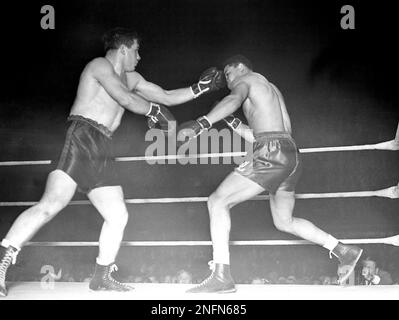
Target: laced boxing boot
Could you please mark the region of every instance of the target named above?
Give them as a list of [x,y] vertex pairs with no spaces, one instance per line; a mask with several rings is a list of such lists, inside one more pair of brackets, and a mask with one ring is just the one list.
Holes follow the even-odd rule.
[[134,288],[123,283],[121,283],[114,279],[111,275],[111,273],[118,270],[117,266],[113,263],[105,266],[97,264],[96,263],[95,272],[90,282],[89,287],[91,290],[98,291],[98,290],[113,291],[125,292],[133,290]]
[[234,281],[230,273],[230,266],[225,264],[216,263],[216,265],[213,261],[209,261],[209,266],[212,271],[211,275],[200,284],[186,291],[188,293],[231,293],[236,292]]
[[17,255],[19,251],[19,250],[11,246],[8,246],[7,248],[0,245],[0,296],[7,296],[6,279],[7,270],[11,264],[15,264]]
[[340,262],[340,266],[341,268],[345,266],[347,271],[344,275],[342,275],[338,281],[340,285],[341,284],[345,283],[354,270],[356,265],[362,254],[363,250],[357,246],[349,245],[345,245],[339,242],[336,247],[330,252],[330,258],[332,254],[336,256]]

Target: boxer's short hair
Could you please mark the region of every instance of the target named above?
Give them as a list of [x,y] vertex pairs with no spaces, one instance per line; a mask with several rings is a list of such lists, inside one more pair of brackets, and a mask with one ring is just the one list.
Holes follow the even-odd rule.
[[250,60],[244,56],[239,54],[237,55],[235,55],[225,60],[223,64],[223,68],[224,68],[229,65],[233,65],[236,66],[240,63],[241,63],[251,70],[253,69],[253,66]]
[[122,45],[126,45],[129,49],[135,42],[140,43],[140,38],[137,32],[131,29],[123,28],[118,27],[105,32],[102,38],[105,52],[114,49],[118,49]]

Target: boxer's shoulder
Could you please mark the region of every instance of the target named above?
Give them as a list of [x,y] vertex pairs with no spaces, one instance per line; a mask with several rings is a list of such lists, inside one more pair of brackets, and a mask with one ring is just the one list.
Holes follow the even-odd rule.
[[86,68],[89,71],[96,73],[97,72],[114,72],[114,70],[113,66],[110,61],[103,57],[98,57],[93,59],[87,63]]
[[135,71],[131,72],[127,72],[125,73],[126,75],[127,84],[129,89],[132,90],[136,88],[138,83],[141,81],[145,80],[144,79],[142,75]]

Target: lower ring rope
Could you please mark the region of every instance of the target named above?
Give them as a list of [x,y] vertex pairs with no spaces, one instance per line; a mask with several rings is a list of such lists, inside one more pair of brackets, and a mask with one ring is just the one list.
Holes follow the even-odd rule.
[[[212,246],[212,241],[124,241],[120,244],[123,246],[186,246]],[[230,241],[230,245],[237,246],[277,246],[300,245],[315,245],[314,243],[304,240],[254,240],[252,241]],[[384,238],[358,239],[344,239],[338,240],[343,243],[348,244],[387,244],[397,246],[399,246],[399,235]],[[98,246],[98,242],[81,242],[73,241],[71,242],[28,242],[26,246],[66,246],[70,247],[83,246],[89,247],[94,246]]]
[[[298,199],[313,199],[349,197],[384,197],[394,199],[399,198],[399,183],[398,185],[387,188],[374,191],[343,192],[331,193],[317,193],[297,194],[294,196]],[[206,202],[209,197],[185,197],[181,198],[166,198],[132,199],[127,199],[124,201],[128,204],[139,204],[162,203],[179,203],[202,202]],[[37,201],[22,201],[18,202],[0,202],[0,206],[31,206],[37,204]],[[69,203],[71,205],[87,205],[92,204],[87,200],[76,200]],[[268,200],[270,196],[264,195],[260,195],[250,199],[251,201]]]

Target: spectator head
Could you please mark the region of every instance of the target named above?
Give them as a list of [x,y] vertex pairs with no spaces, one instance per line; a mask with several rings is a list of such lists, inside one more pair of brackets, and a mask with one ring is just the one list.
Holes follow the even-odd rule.
[[281,284],[287,284],[287,279],[284,277],[282,276],[278,278],[278,283]]
[[188,284],[192,283],[192,276],[188,271],[184,270],[179,270],[177,274],[177,282],[183,284]]
[[331,278],[329,276],[325,276],[324,278],[323,276],[322,285],[331,285]]
[[251,284],[264,284],[264,280],[258,277],[254,278],[251,282]]
[[295,284],[297,281],[296,277],[293,275],[291,275],[287,277],[287,283],[290,284]]
[[172,283],[172,276],[170,275],[166,275],[163,280],[164,283]]

